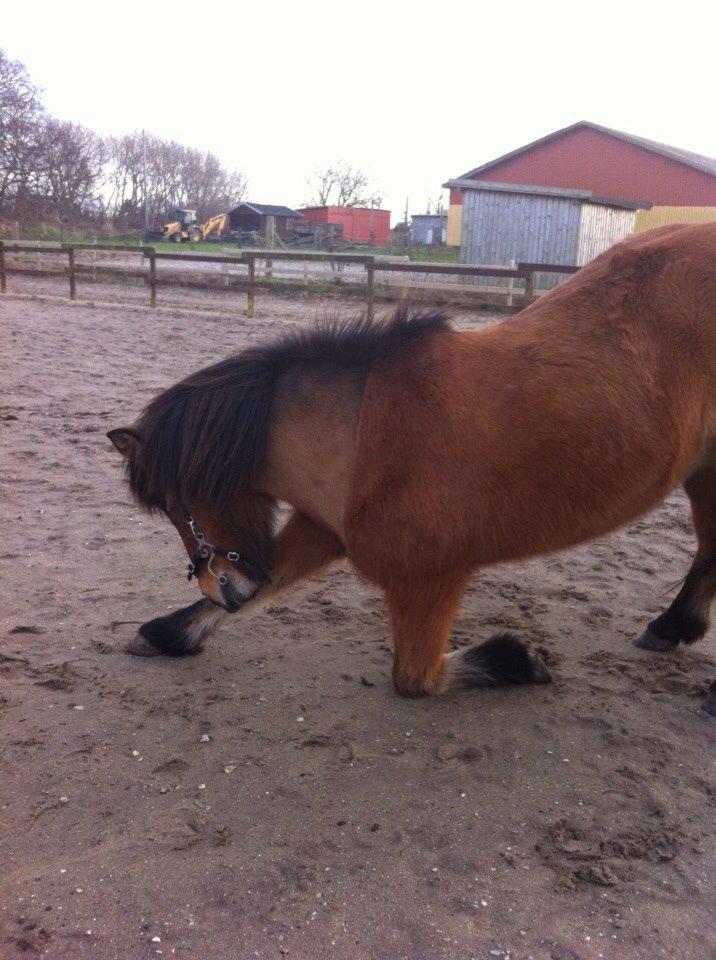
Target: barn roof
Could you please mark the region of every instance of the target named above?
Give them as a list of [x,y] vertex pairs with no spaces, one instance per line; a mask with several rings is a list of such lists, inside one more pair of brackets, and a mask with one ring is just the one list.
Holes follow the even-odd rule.
[[587,190],[572,189],[523,184],[505,183],[495,181],[460,178],[446,182],[443,186],[447,188],[457,188],[464,190],[499,192],[524,194],[540,196],[582,200],[596,204],[633,210],[640,209],[648,209],[652,208],[652,203],[645,201],[638,202],[617,198],[604,197]]
[[474,177],[502,163],[575,130],[586,128],[620,140],[709,174],[716,176],[716,159],[610,128],[588,121],[580,121],[560,129],[473,169],[464,174],[461,179]]
[[273,205],[244,202],[238,205],[229,212],[232,213],[245,209],[255,213],[261,216],[275,216],[297,218],[301,216],[301,214],[285,206],[279,205]]

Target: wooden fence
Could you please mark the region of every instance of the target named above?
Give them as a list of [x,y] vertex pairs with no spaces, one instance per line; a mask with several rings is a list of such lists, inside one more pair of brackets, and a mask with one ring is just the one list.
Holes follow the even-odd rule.
[[[149,306],[156,307],[158,282],[157,261],[174,261],[247,266],[247,293],[246,316],[250,318],[254,316],[257,281],[256,262],[266,262],[268,275],[273,263],[279,261],[325,262],[337,266],[350,264],[365,268],[365,288],[367,316],[373,318],[376,293],[376,273],[384,272],[467,277],[490,277],[525,281],[524,299],[534,299],[534,277],[541,273],[572,274],[580,268],[574,266],[537,263],[518,263],[513,266],[485,265],[427,262],[398,262],[371,255],[275,250],[243,250],[236,256],[205,254],[159,252],[152,246],[141,247],[118,244],[38,244],[12,243],[0,240],[0,293],[7,293],[7,274],[19,271],[7,265],[6,255],[27,253],[50,254],[66,257],[70,299],[75,301],[77,289],[77,272],[76,252],[86,250],[140,254],[149,263],[146,278],[149,288]],[[126,276],[137,276],[132,271],[126,270]]]

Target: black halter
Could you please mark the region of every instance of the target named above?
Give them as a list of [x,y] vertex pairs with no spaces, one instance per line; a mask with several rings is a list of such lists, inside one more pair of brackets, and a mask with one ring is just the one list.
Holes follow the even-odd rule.
[[209,541],[198,527],[194,519],[185,507],[182,507],[184,517],[197,544],[197,547],[187,567],[187,578],[190,582],[194,577],[198,577],[199,569],[202,561],[206,560],[208,573],[222,586],[227,584],[228,580],[225,574],[217,574],[212,567],[212,563],[215,556],[223,557],[236,566],[248,577],[252,579],[260,579],[258,568],[240,555],[238,551],[226,550],[215,545]]

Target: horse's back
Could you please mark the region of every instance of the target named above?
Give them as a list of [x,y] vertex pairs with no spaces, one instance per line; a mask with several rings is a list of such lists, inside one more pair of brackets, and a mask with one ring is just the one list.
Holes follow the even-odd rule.
[[[393,528],[403,538],[408,516],[412,532],[437,558],[446,525],[462,532],[450,542],[459,553],[458,540],[476,562],[490,562],[560,548],[606,532],[650,508],[682,481],[707,446],[716,408],[713,267],[716,245],[715,228],[663,228],[621,244],[519,315],[480,331],[441,331],[422,338],[388,363],[378,365],[368,377],[358,434],[358,452],[352,508],[373,514],[376,530]],[[411,562],[412,543],[404,561]]]

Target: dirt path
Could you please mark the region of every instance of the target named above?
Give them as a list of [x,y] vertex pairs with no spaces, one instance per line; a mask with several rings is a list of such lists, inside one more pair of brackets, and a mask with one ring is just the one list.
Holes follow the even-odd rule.
[[698,708],[714,669],[712,636],[695,648],[660,658],[637,651],[627,641],[664,605],[688,564],[693,544],[686,502],[680,494],[622,533],[562,555],[489,571],[472,585],[456,629],[458,643],[510,628],[542,647],[557,681],[549,687],[488,691],[417,702],[400,700],[391,690],[387,624],[378,594],[340,567],[241,628],[226,626],[203,655],[182,661],[136,660],[120,650],[139,622],[192,600],[196,589],[180,575],[185,561],[178,538],[161,519],[141,515],[127,498],[105,430],[129,422],[155,391],[198,366],[326,309],[326,304],[261,295],[255,322],[153,315],[145,310],[104,310],[3,298],[0,417],[2,544],[0,548],[0,956],[92,960],[295,958],[299,960],[529,960],[703,960],[714,952],[713,723]]

